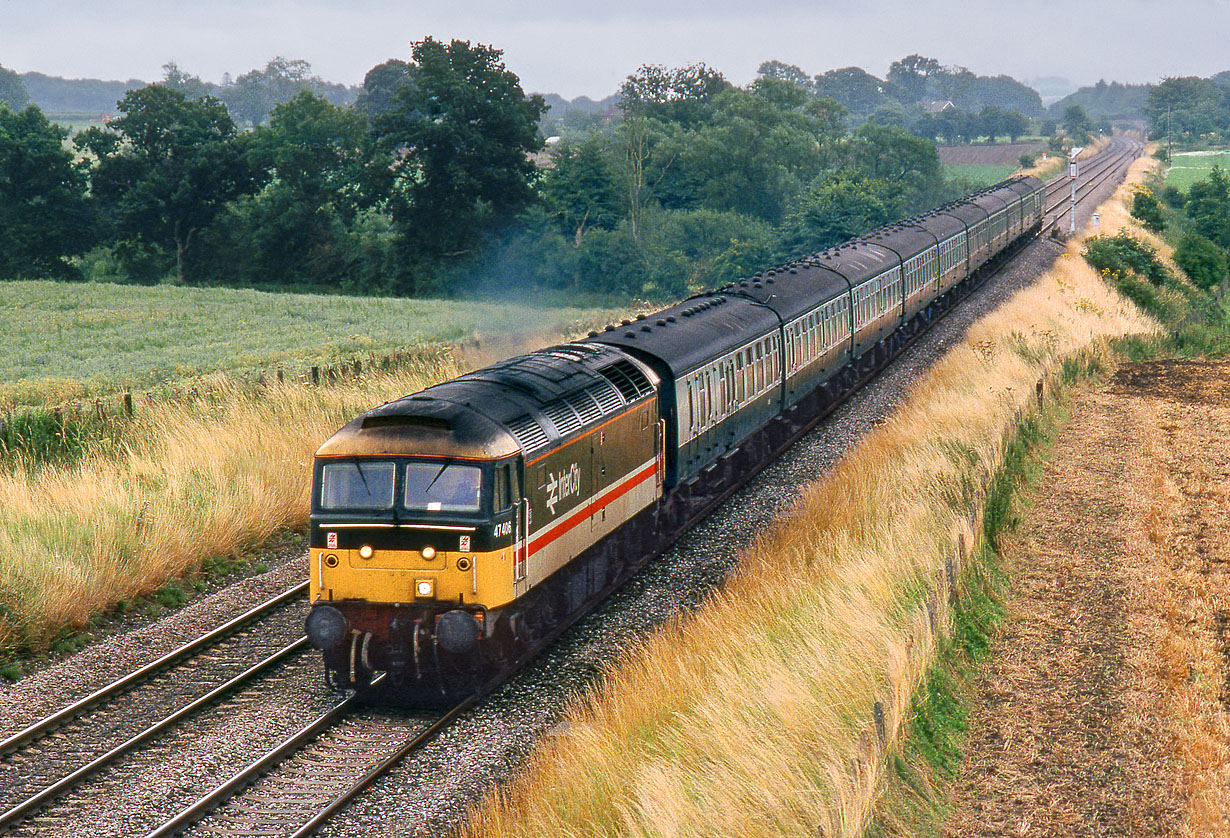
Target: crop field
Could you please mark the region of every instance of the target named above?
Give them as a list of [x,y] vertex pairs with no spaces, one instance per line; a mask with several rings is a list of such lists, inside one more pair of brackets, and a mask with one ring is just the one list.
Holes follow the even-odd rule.
[[1171,164],[1166,173],[1165,182],[1186,192],[1194,182],[1207,178],[1214,165],[1230,171],[1230,151],[1221,151],[1213,152],[1203,151],[1197,152],[1177,153],[1173,155]]
[[587,307],[544,309],[523,305],[414,299],[371,298],[272,293],[244,290],[29,281],[4,283],[0,290],[0,333],[5,334],[5,351],[0,354],[0,410],[21,404],[52,404],[114,390],[118,386],[150,387],[169,379],[221,372],[241,375],[282,365],[288,375],[300,375],[312,365],[376,355],[417,346],[453,343],[480,337],[499,337],[520,331],[574,333],[626,313]]
[[944,169],[949,178],[961,178],[980,185],[991,185],[1010,177],[1019,167],[1012,164],[945,164]]

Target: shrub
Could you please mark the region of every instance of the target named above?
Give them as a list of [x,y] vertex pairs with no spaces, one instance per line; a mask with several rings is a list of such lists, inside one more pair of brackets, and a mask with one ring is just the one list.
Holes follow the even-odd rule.
[[1022,154],[1019,159],[1019,163],[1021,167],[1027,169],[1033,167],[1037,161],[1038,154],[1032,153],[1027,153]]
[[1134,191],[1131,209],[1131,215],[1142,223],[1149,230],[1156,233],[1161,233],[1165,228],[1166,224],[1161,204],[1147,187],[1137,187]]
[[1121,232],[1113,236],[1095,236],[1087,240],[1084,252],[1085,259],[1105,276],[1115,280],[1122,279],[1134,273],[1147,279],[1155,285],[1162,285],[1173,278],[1165,266],[1157,259],[1157,249],[1125,232]]
[[1213,242],[1197,233],[1189,232],[1184,235],[1175,251],[1174,261],[1198,287],[1207,289],[1218,285],[1226,278],[1228,270],[1226,253]]
[[1186,203],[1187,197],[1185,193],[1177,187],[1172,185],[1164,185],[1159,192],[1159,197],[1164,204],[1172,208],[1182,208]]

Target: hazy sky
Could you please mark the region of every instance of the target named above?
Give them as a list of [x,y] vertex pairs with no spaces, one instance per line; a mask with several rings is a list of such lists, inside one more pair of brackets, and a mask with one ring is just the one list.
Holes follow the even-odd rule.
[[[432,3],[392,0],[0,0],[0,66],[70,77],[156,80],[168,59],[212,82],[262,66],[275,55],[309,60],[316,73],[330,80],[358,85],[369,68],[391,57],[408,57],[408,43],[430,35],[438,39],[461,38],[496,45],[527,90],[599,98],[614,92],[623,78],[645,62],[675,66],[703,60],[740,85],[751,80],[761,61],[774,58],[798,65],[811,74],[854,64],[882,77],[892,60],[917,52],[985,74],[1007,73],[1021,79],[1054,74],[1083,85],[1100,79],[1141,82],[1172,75],[1207,75],[1230,68],[1230,0],[1086,0],[1068,3],[981,2],[977,0],[759,0],[624,0],[604,3],[579,0],[438,0]],[[1075,8],[1073,23],[1065,22],[1063,8]]]

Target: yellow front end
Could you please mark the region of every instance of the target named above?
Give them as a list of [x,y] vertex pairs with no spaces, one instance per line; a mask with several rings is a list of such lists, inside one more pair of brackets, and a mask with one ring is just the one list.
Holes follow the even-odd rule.
[[495,608],[505,605],[513,599],[513,551],[512,547],[490,552],[436,552],[428,557],[429,551],[361,548],[357,549],[311,548],[310,555],[311,602],[355,600],[375,603],[466,604]]

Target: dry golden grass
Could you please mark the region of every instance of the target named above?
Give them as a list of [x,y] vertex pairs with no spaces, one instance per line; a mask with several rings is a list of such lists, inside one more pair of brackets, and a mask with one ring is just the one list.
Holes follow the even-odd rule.
[[[567,710],[568,733],[544,743],[516,780],[475,808],[466,836],[737,836],[858,835],[875,805],[885,746],[891,748],[906,721],[910,699],[933,655],[929,609],[943,631],[948,626],[945,561],[959,541],[972,548],[981,482],[994,470],[1006,425],[1028,403],[1038,378],[1075,353],[1097,351],[1110,336],[1154,332],[1157,326],[1104,284],[1079,256],[1079,242],[1073,242],[1049,275],[970,328],[967,339],[936,364],[892,418],[867,436],[831,474],[803,491],[795,509],[753,542],[728,584],[692,615],[673,622],[627,653],[600,685]],[[886,740],[882,746],[873,716],[875,702],[882,703]],[[1104,231],[1115,222],[1103,207]]]
[[441,353],[439,364],[407,369],[393,375],[324,388],[282,385],[255,392],[250,388],[223,385],[208,400],[142,405],[127,432],[125,448],[119,455],[97,456],[67,468],[20,469],[0,475],[0,633],[0,647],[21,639],[36,645],[65,626],[77,626],[119,600],[154,591],[167,581],[196,570],[208,557],[235,555],[282,529],[306,525],[312,456],[321,441],[356,414],[384,400],[412,392],[457,371],[454,361]]

